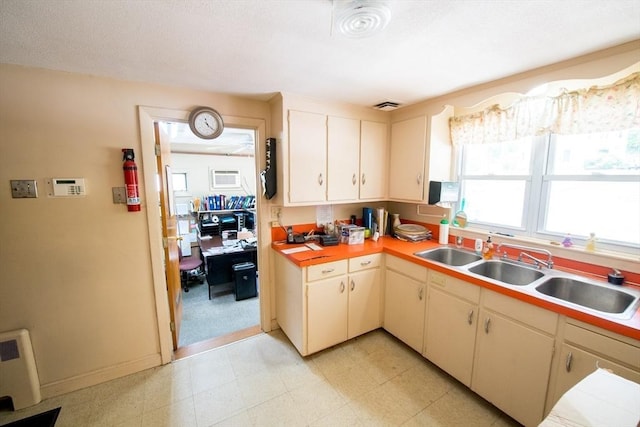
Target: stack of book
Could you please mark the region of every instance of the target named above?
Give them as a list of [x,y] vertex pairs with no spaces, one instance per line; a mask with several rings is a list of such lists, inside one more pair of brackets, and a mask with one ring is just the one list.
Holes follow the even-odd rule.
[[230,196],[218,194],[219,195],[209,195],[201,198],[200,209],[205,211],[224,210],[255,209],[255,196],[251,195],[245,196]]

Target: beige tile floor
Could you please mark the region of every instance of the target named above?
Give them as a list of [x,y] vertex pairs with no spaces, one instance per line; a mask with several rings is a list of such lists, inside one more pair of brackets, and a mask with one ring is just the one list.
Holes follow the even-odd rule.
[[37,405],[14,413],[0,411],[0,424],[57,407],[62,406],[56,427],[123,426],[152,427],[262,426],[517,426],[517,423],[384,331],[378,330],[303,359],[280,331],[259,335],[162,366],[44,401]]

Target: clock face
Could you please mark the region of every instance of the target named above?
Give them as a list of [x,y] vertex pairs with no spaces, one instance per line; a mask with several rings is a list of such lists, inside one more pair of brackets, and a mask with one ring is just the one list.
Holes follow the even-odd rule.
[[219,136],[223,130],[223,124],[222,117],[215,110],[207,108],[200,108],[193,111],[189,119],[189,124],[192,131],[198,137],[205,139],[213,139]]

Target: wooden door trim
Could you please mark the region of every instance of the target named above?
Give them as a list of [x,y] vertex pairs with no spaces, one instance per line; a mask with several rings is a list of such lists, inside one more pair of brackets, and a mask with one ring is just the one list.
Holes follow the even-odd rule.
[[[158,341],[162,364],[170,363],[174,356],[171,332],[169,328],[170,318],[164,269],[164,254],[162,243],[159,197],[156,191],[156,167],[154,121],[188,121],[189,111],[147,106],[138,106],[141,147],[141,153],[139,165],[144,188],[144,195],[141,202],[147,218],[151,258],[153,288],[158,326]],[[262,219],[258,227],[259,233],[258,263],[260,267],[260,301],[261,327],[263,331],[268,332],[273,328],[271,309],[271,273],[269,251],[271,243],[270,228],[264,224]],[[222,115],[226,125],[255,129],[257,133],[255,158],[256,162],[256,175],[263,166],[264,155],[262,144],[266,137],[266,120],[236,116]],[[257,212],[262,212],[262,197],[257,197]],[[268,215],[259,214],[258,218],[268,218]],[[259,185],[256,190],[260,191]]]

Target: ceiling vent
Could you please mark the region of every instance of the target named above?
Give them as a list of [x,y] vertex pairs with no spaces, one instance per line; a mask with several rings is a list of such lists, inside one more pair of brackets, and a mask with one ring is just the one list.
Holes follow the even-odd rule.
[[334,0],[333,21],[333,29],[339,34],[353,38],[362,38],[372,36],[384,30],[390,21],[391,15],[391,11],[385,0]]
[[373,108],[383,111],[389,111],[394,110],[398,108],[400,104],[395,102],[390,101],[386,101],[380,103],[373,106]]

